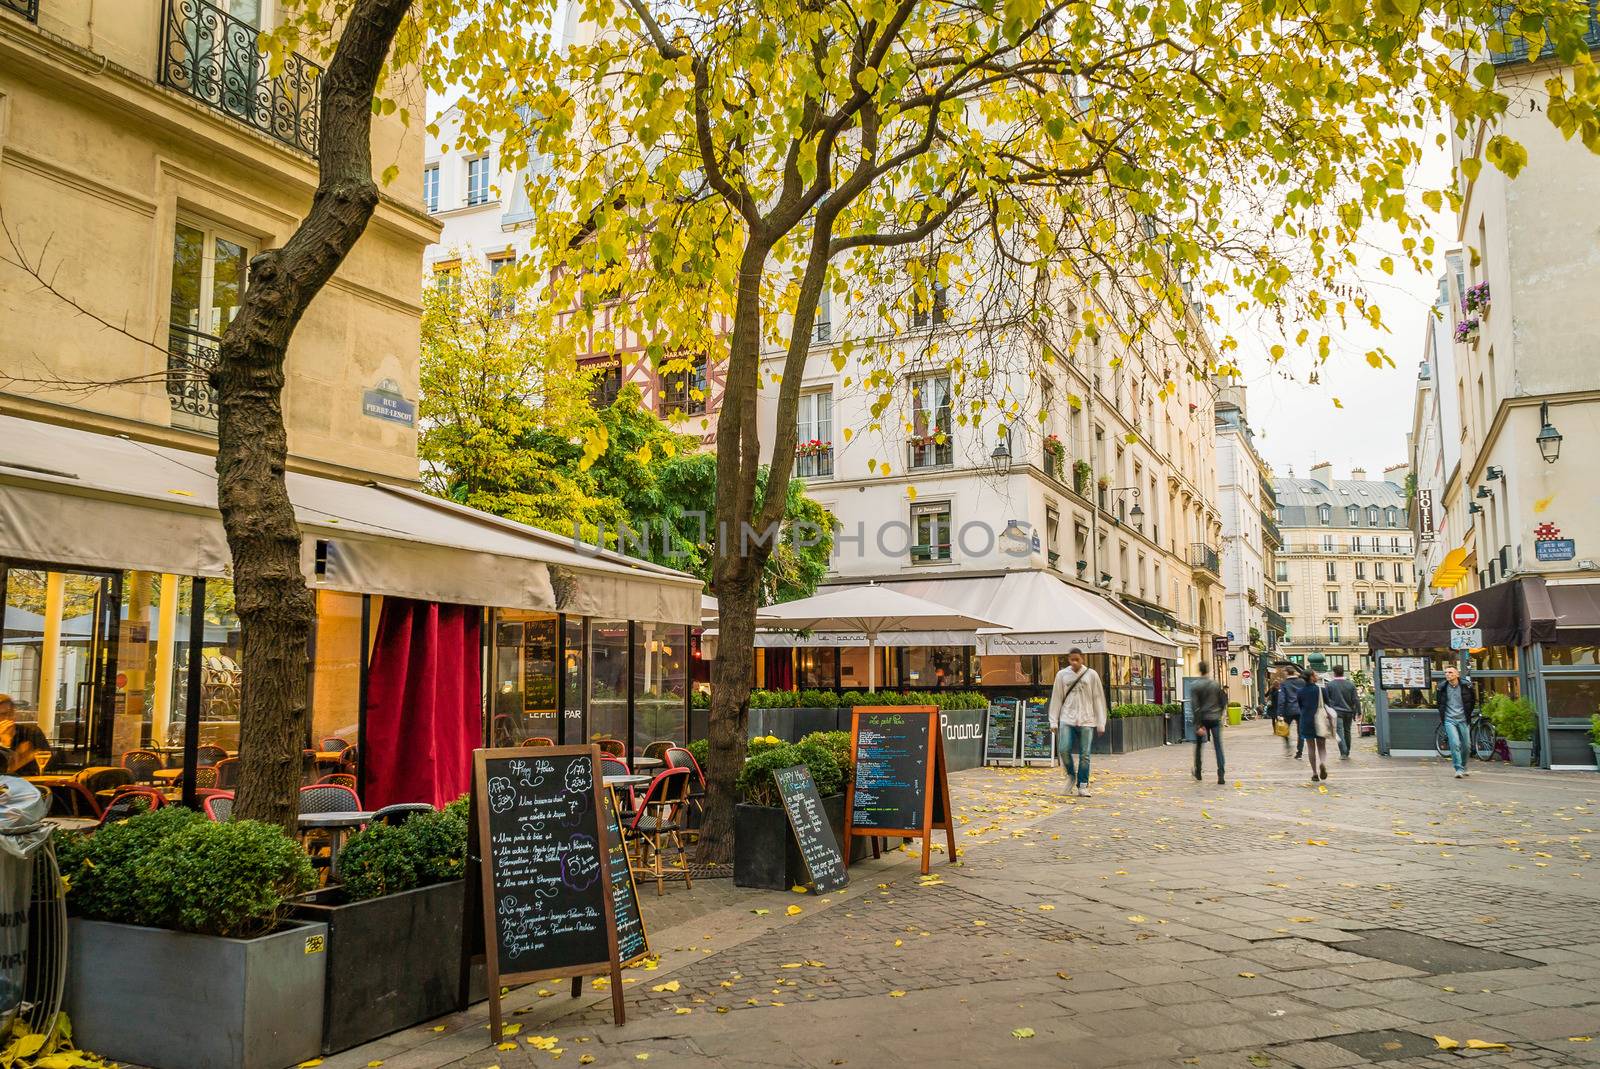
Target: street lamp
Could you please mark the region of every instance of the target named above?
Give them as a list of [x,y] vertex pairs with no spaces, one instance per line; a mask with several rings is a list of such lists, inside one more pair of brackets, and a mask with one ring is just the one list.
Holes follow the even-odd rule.
[[1138,501],[1140,494],[1140,487],[1113,487],[1108,489],[1108,495],[1113,495],[1125,492],[1130,493],[1134,499],[1134,504],[1129,513],[1129,517],[1137,526],[1141,523],[1144,516],[1144,511]]
[[1540,416],[1542,426],[1535,439],[1543,459],[1548,463],[1554,463],[1559,457],[1563,436],[1554,428],[1549,419],[1549,402],[1542,402]]
[[997,445],[991,454],[991,462],[993,469],[997,475],[1004,476],[1010,473],[1012,465],[1012,456],[1009,447],[1008,435],[1002,433]]
[[1477,488],[1476,495],[1478,499],[1490,499],[1494,496],[1492,491],[1488,486],[1481,485]]

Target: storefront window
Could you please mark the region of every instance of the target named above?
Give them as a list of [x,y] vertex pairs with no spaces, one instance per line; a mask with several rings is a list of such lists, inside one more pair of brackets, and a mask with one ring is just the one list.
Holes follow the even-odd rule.
[[666,741],[681,743],[686,742],[687,722],[687,630],[681,625],[641,622],[635,626],[634,669],[635,713],[635,753],[653,742]]
[[[973,682],[979,686],[1023,686],[1031,684],[1031,657],[1024,655],[988,655],[977,658],[979,671]],[[1050,677],[1045,683],[1053,682],[1053,671]]]
[[[589,661],[590,693],[588,729],[588,741],[603,738],[626,740],[628,733],[628,624],[622,621],[594,621],[590,627]],[[568,743],[574,742],[569,733]]]
[[1496,646],[1472,653],[1469,663],[1469,671],[1516,671],[1518,667],[1518,650],[1514,647]]
[[151,572],[131,571],[123,575],[117,647],[113,721],[109,752],[100,756],[117,763],[128,750],[147,748],[154,738],[163,738],[168,734],[172,711],[173,633],[177,628],[177,579]]
[[559,720],[557,708],[556,632],[559,619],[553,614],[516,610],[500,610],[497,614],[495,642],[491,737],[498,746],[516,745],[529,738],[544,738],[556,743],[559,737]]
[[1593,666],[1600,665],[1600,646],[1567,646],[1545,645],[1543,649],[1543,660],[1546,665],[1569,666]]
[[925,646],[903,647],[898,651],[900,668],[900,685],[911,689],[924,690],[934,689],[937,685],[937,672],[933,663],[933,649]]
[[311,670],[311,749],[324,752],[339,751],[359,742],[362,662],[365,654],[362,643],[362,595],[322,590],[316,592],[316,627]]
[[583,742],[585,736],[585,715],[586,699],[585,676],[585,620],[580,617],[567,617],[564,624],[563,645],[563,657],[565,678],[562,734],[557,741],[567,745]]
[[[839,648],[841,687],[845,689],[866,690],[868,686],[869,649],[863,646]],[[890,684],[886,670],[889,660],[890,648],[879,647],[877,653],[876,682],[880,688]]]
[[[231,580],[209,579],[204,581],[204,596],[202,608],[203,640],[199,652],[199,746],[220,748],[234,755],[238,750],[241,671],[241,628],[234,609],[234,594]],[[176,708],[186,711],[190,659],[193,653],[186,645],[177,664],[177,678],[180,682]],[[167,741],[171,748],[181,751],[186,735],[185,716],[175,714],[172,719],[173,728]],[[187,619],[192,599],[192,586],[180,591],[180,616]]]
[[835,684],[835,674],[839,651],[833,647],[799,647],[796,651],[796,668],[797,688],[802,689],[832,689]]
[[0,693],[9,694],[15,702],[19,723],[36,725],[51,744],[51,764],[81,767],[88,762],[95,732],[93,723],[105,681],[96,674],[104,644],[110,641],[110,620],[102,608],[112,595],[114,579],[111,575],[12,568],[7,571],[3,645],[0,657]]

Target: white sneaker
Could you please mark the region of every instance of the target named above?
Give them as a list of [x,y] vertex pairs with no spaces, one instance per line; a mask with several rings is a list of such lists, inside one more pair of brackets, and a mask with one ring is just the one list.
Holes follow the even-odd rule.
[[1091,797],[1091,792],[1087,786],[1080,786],[1078,789],[1079,796],[1084,797]]
[[1460,779],[1465,777],[1465,773],[1461,771],[1456,771],[1454,774],[1454,778]]

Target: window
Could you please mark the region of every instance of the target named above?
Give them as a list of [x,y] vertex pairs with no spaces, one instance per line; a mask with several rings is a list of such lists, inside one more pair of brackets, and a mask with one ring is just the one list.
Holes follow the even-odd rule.
[[490,198],[489,156],[480,156],[466,161],[466,204],[470,206],[487,203]]
[[486,258],[490,282],[491,313],[497,318],[504,316],[513,307],[514,299],[503,292],[499,278],[500,273],[515,264],[515,251],[506,250],[491,254]]
[[1357,581],[1364,581],[1366,578],[1366,567],[1364,562],[1357,561],[1354,565],[1354,576]]
[[1395,608],[1397,612],[1406,612],[1406,593],[1398,591],[1395,594]]
[[1376,594],[1376,611],[1381,614],[1387,613],[1388,609],[1386,592],[1379,590]]
[[1356,596],[1356,604],[1355,609],[1358,614],[1367,612],[1367,597],[1365,591],[1357,591]]
[[175,225],[172,263],[167,368],[167,390],[174,419],[197,429],[210,429],[217,416],[216,396],[209,383],[209,373],[217,366],[220,337],[236,315],[247,276],[251,249],[248,240],[225,232],[208,223],[180,218]]
[[661,410],[664,417],[703,415],[707,410],[707,358],[703,353],[694,358],[692,367],[662,374]]
[[1339,611],[1339,591],[1330,589],[1326,591],[1327,599],[1327,608],[1331,611]]
[[1364,546],[1364,538],[1361,536],[1356,536],[1351,539],[1351,550],[1354,554],[1363,552]]
[[1289,578],[1289,572],[1287,562],[1280,561],[1275,563],[1275,580],[1278,582],[1287,582]]
[[1401,551],[1401,542],[1398,536],[1390,539],[1390,552],[1398,555]]
[[1290,610],[1290,591],[1277,591],[1277,611],[1280,613],[1288,613]]
[[1337,572],[1337,566],[1336,562],[1330,561],[1325,563],[1326,578],[1330,581],[1337,581],[1338,577]]
[[922,259],[922,284],[927,290],[926,296],[917,292],[918,286],[914,280],[911,296],[912,307],[911,325],[914,330],[943,324],[947,317],[947,287],[936,281],[937,256],[930,256]]
[[618,397],[622,383],[621,354],[611,354],[601,357],[581,362],[579,366],[580,370],[591,374],[591,398],[595,408],[609,407]]
[[1347,526],[1355,526],[1359,524],[1359,507],[1352,505],[1346,508],[1347,522]]
[[1046,505],[1046,541],[1045,545],[1048,563],[1051,568],[1058,567],[1060,554],[1057,547],[1059,538],[1060,521],[1058,509],[1053,505]]
[[816,342],[828,342],[831,338],[831,292],[829,287],[825,284],[819,295],[815,311],[815,317],[813,329],[813,337]]
[[1330,535],[1323,535],[1321,547],[1323,553],[1332,553],[1336,551],[1334,538]]
[[1399,510],[1393,507],[1386,509],[1387,521],[1387,525],[1392,528],[1399,526]]
[[1376,506],[1370,506],[1367,511],[1368,526],[1378,527],[1380,523],[1380,509]]
[[1328,637],[1330,642],[1338,643],[1340,639],[1340,626],[1338,620],[1330,620],[1328,623]]
[[439,208],[439,189],[440,169],[438,164],[432,164],[425,167],[423,174],[423,189],[422,193],[424,205],[429,212],[437,212]]
[[1378,581],[1384,581],[1385,577],[1385,570],[1383,562],[1379,561],[1373,563],[1374,578]]
[[913,431],[909,443],[909,467],[924,468],[948,465],[953,462],[953,449],[951,439],[951,396],[950,379],[945,376],[932,376],[912,380]]
[[831,476],[833,472],[833,452],[831,391],[817,391],[802,394],[799,399],[795,474],[799,477]]
[[947,561],[951,559],[951,509],[949,501],[913,504],[911,511],[913,542],[910,553],[912,560],[918,562],[932,562]]
[[1318,505],[1318,517],[1321,524],[1328,525],[1331,521],[1331,506],[1326,504]]

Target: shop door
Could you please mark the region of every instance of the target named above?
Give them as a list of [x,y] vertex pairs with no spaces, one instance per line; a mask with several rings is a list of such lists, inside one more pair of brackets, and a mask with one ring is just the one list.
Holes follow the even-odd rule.
[[12,695],[20,722],[36,724],[51,743],[50,769],[81,768],[108,755],[114,708],[120,574],[58,570],[13,565],[5,567],[0,577],[5,593],[4,631],[0,641],[0,692]]

